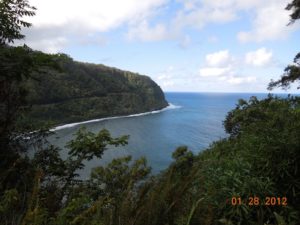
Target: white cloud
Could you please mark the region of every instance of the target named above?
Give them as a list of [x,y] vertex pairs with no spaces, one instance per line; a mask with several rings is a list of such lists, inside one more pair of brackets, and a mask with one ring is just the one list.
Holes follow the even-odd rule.
[[174,78],[170,75],[163,75],[159,77],[158,78],[158,82],[161,86],[164,90],[164,88],[172,87],[176,84],[175,83],[172,79]]
[[203,77],[216,77],[225,75],[231,73],[232,69],[229,65],[228,67],[209,67],[201,68],[199,71],[200,76]]
[[164,89],[172,87],[175,85],[174,68],[173,66],[170,66],[158,76],[156,80],[159,85]]
[[155,41],[167,39],[170,35],[167,30],[165,26],[162,24],[158,24],[153,27],[149,27],[149,26],[148,22],[144,20],[141,23],[136,26],[130,28],[128,32],[127,36],[129,40],[133,40],[150,41]]
[[272,61],[272,59],[273,53],[265,48],[260,48],[258,50],[246,53],[245,60],[246,64],[250,65],[255,66],[261,67],[269,65]]
[[239,41],[243,42],[247,42],[251,41],[260,42],[268,40],[273,40],[286,38],[293,30],[297,29],[297,26],[286,26],[289,22],[289,16],[290,12],[284,9],[287,4],[288,4],[288,0],[279,1],[275,1],[269,0],[269,4],[266,4],[256,8],[254,21],[252,25],[253,26],[252,30],[248,31],[242,31],[238,33],[237,37]]
[[201,28],[208,24],[213,23],[221,24],[231,22],[237,20],[239,17],[239,11],[247,11],[253,9],[258,9],[264,5],[277,0],[242,0],[201,0],[203,1],[195,0],[176,0],[181,3],[183,7],[182,9],[178,10],[174,25],[178,27],[182,28],[187,26],[197,28]]
[[252,30],[245,30],[238,33],[237,37],[239,41],[244,42],[254,41],[258,42],[281,39],[286,37],[293,31],[299,28],[299,26],[286,26],[289,21],[289,16],[290,12],[284,9],[290,0],[233,0],[177,0],[183,5],[182,9],[178,10],[177,15],[172,25],[178,27],[175,29],[180,30],[189,27],[200,29],[209,24],[215,23],[219,24],[231,22],[239,19],[241,12],[253,15]]
[[[86,1],[76,0],[71,1],[65,0],[30,0],[30,4],[37,7],[37,15],[28,19],[34,26],[35,31],[31,32],[32,28],[26,33],[28,42],[42,50],[49,48],[43,44],[52,42],[52,50],[59,49],[65,46],[72,40],[79,39],[78,44],[82,43],[89,44],[86,42],[101,44],[97,37],[91,39],[87,37],[92,34],[100,34],[101,36],[99,40],[103,40],[103,33],[111,31],[121,26],[126,27],[126,37],[130,40],[150,41],[171,40],[176,40],[182,48],[190,45],[192,39],[184,32],[188,29],[199,29],[211,24],[222,24],[231,22],[239,19],[241,12],[252,13],[254,16],[253,29],[241,31],[237,36],[241,42],[256,41],[273,40],[287,36],[292,31],[298,28],[298,26],[285,26],[289,21],[289,12],[283,9],[290,0],[242,0],[176,0],[178,8],[176,11],[170,11],[174,8],[169,6],[175,2],[168,0],[109,0],[84,0]],[[52,32],[50,36],[39,34],[40,39],[35,38],[34,33],[46,33]],[[211,41],[215,41],[214,37]]]
[[193,10],[187,11],[183,10],[179,10],[176,14],[176,16],[172,21],[171,28],[177,30],[181,30],[188,27],[199,29],[203,28],[206,24],[211,23],[217,23],[221,24],[226,23],[232,21],[236,19],[236,14],[229,7],[228,9],[212,8],[201,5],[201,6],[198,7],[194,7]]
[[229,8],[231,8],[235,10],[245,10],[262,5],[265,1],[266,4],[271,1],[275,1],[273,0],[267,0],[263,1],[259,0],[221,0],[203,0],[203,3],[208,6],[211,7],[216,7],[224,9]]
[[252,83],[257,81],[255,80],[257,80],[255,76],[238,77],[236,77],[238,76],[231,76],[228,78],[224,80],[226,81],[230,84],[237,85],[247,83]]
[[38,42],[30,42],[29,44],[31,48],[36,49],[44,49],[45,52],[50,53],[56,53],[60,51],[65,45],[66,47],[67,42],[66,38],[62,37],[55,37],[57,38],[48,39],[44,39]]
[[[205,59],[205,63],[206,67],[200,68],[199,73],[200,77],[204,78],[209,81],[209,80],[213,80],[215,82],[227,83],[231,85],[238,85],[254,83],[256,82],[256,76],[243,76],[237,75],[237,71],[240,73],[242,64],[236,62],[234,58],[229,52],[228,50],[223,50],[217,52],[206,55]],[[265,49],[258,49],[261,51],[255,51],[260,55],[264,55],[260,52],[267,53]],[[264,62],[262,56],[260,61]]]
[[188,70],[190,69],[184,66],[180,67],[170,65],[154,76],[153,77],[153,78],[160,86],[163,90],[169,90],[176,91],[178,87],[185,87],[190,84],[190,83],[195,84],[195,80],[199,80],[199,76],[194,74],[194,71]]
[[200,67],[199,74],[202,77],[218,77],[232,74],[234,61],[233,57],[230,55],[229,50],[222,50],[220,51],[208,54],[205,57],[205,66],[201,68]]
[[26,36],[24,40],[19,40],[15,42],[15,45],[21,45],[25,42],[28,46],[34,49],[44,51],[48,53],[56,53],[60,51],[68,44],[68,40],[65,34],[69,31],[67,29],[63,29],[63,27],[58,28],[46,27],[37,28],[35,27],[30,27],[32,28],[27,28],[23,30],[23,32]]
[[35,26],[62,26],[71,23],[78,28],[83,28],[98,31],[107,31],[118,26],[123,23],[136,19],[147,16],[151,11],[153,9],[160,6],[166,2],[166,0],[145,0],[141,1],[137,0],[109,0],[111,1],[103,0],[84,0],[86,1],[76,0],[71,1],[65,0],[53,0],[49,1],[35,0],[30,0],[31,4],[38,8],[36,16],[31,19]]
[[[29,30],[25,29],[26,38],[26,42],[31,47],[48,52],[59,51],[69,43],[74,40],[79,44],[87,44],[91,43],[101,44],[103,40],[103,36],[90,38],[92,34],[107,32],[117,28],[122,25],[130,23],[139,24],[154,13],[157,9],[165,4],[169,0],[145,0],[141,1],[137,0],[112,0],[108,1],[104,0],[87,0],[83,1],[77,0],[70,1],[66,0],[53,0],[49,1],[37,0],[30,0],[30,4],[37,8],[36,15],[26,20],[34,25]],[[154,40],[158,40],[163,32],[163,25],[158,25],[153,28],[146,27],[143,38]],[[151,37],[147,37],[152,30],[154,33]]]
[[213,66],[218,67],[223,66],[227,64],[231,63],[232,59],[233,58],[229,55],[229,51],[227,50],[223,50],[210,54],[206,55],[206,62],[208,65],[209,66]]

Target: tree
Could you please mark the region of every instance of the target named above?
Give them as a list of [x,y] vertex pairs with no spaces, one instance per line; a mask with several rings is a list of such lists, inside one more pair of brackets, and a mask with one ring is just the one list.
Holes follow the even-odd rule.
[[[18,118],[22,117],[22,112],[29,107],[26,103],[27,89],[23,83],[31,77],[33,71],[37,71],[44,66],[52,64],[51,56],[40,52],[35,52],[25,45],[21,47],[13,47],[8,45],[16,40],[25,37],[21,32],[22,27],[29,27],[32,25],[21,18],[25,16],[33,16],[35,8],[29,5],[27,0],[1,0],[0,5],[0,159],[0,222],[6,224],[19,224],[27,204],[30,193],[37,192],[35,188],[40,178],[34,174],[39,174],[37,168],[24,153],[28,151],[29,144],[38,144],[38,139],[41,140],[46,133],[44,132],[35,132],[29,135],[27,131],[26,137],[31,136],[29,139],[24,138],[23,128],[18,127],[16,122]],[[30,199],[36,199],[36,196]]]
[[[268,90],[271,90],[276,87],[280,87],[284,89],[288,89],[290,86],[290,84],[295,82],[296,81],[300,81],[300,52],[295,56],[294,60],[294,64],[293,65],[289,65],[285,68],[284,73],[279,80],[276,81],[272,80],[271,81],[268,86]],[[293,0],[292,2],[287,5],[286,10],[292,10],[292,14],[290,16],[290,22],[288,25],[292,24],[298,19],[300,19],[300,0]],[[296,88],[300,89],[300,85]]]
[[27,16],[31,16],[35,15],[34,9],[35,11],[35,7],[29,5],[27,0],[2,0],[0,3],[0,44],[2,45],[6,43],[13,43],[15,39],[20,39],[24,38],[24,35],[20,33],[22,27],[30,27],[32,23],[25,22],[27,21],[22,20],[22,17]]
[[20,39],[24,38],[24,35],[20,33],[22,27],[29,27],[32,25],[21,18],[27,16],[33,16],[35,8],[29,5],[27,0],[2,0],[0,3],[0,117],[1,115],[0,124],[1,125],[0,132],[0,139],[1,145],[6,142],[4,137],[7,136],[8,132],[13,125],[16,115],[25,99],[26,94],[26,90],[22,87],[21,82],[25,76],[27,79],[35,65],[35,61],[32,57],[32,51],[27,46],[15,48],[8,46],[9,43],[13,43],[15,39]]
[[300,18],[300,0],[294,0],[286,6],[286,10],[291,10],[293,11],[291,15],[290,14],[290,18],[291,22],[289,23],[294,23],[296,20]]
[[[289,88],[291,83],[293,83],[297,81],[300,82],[300,51],[295,57],[293,62],[295,63],[293,65],[289,65],[285,68],[284,73],[279,80],[275,81],[271,80],[271,81],[269,84],[268,89],[271,90],[276,87],[280,87],[284,89],[288,89]],[[300,89],[300,85],[296,88]]]

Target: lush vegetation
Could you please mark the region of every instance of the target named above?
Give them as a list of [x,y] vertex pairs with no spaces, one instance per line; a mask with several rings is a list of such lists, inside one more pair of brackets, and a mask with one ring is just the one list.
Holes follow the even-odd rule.
[[159,86],[148,77],[126,71],[121,70],[100,65],[76,62],[64,54],[52,56],[54,61],[60,66],[61,72],[54,70],[45,70],[44,73],[34,73],[32,79],[26,81],[27,90],[30,90],[27,100],[32,106],[30,113],[26,117],[26,122],[33,120],[37,123],[46,121],[55,124],[74,122],[98,118],[121,115],[126,115],[162,109],[168,105]]
[[[8,145],[12,152],[4,152],[6,166],[1,168],[1,192],[0,219],[8,224],[147,224],[299,224],[300,176],[299,172],[300,152],[300,99],[293,97],[282,99],[270,96],[266,100],[259,101],[254,97],[247,102],[241,100],[235,109],[229,113],[224,123],[226,129],[229,134],[228,138],[212,144],[210,148],[196,156],[185,147],[179,147],[173,154],[174,161],[167,170],[156,176],[152,176],[144,158],[131,162],[130,156],[114,160],[106,167],[98,167],[93,170],[89,179],[82,181],[76,175],[76,171],[84,167],[83,160],[89,160],[94,157],[101,157],[107,145],[125,145],[128,137],[112,138],[106,129],[95,135],[82,129],[77,133],[77,137],[68,144],[69,154],[68,159],[61,159],[58,149],[54,146],[42,144],[38,141],[44,139],[35,133],[28,144],[35,147],[35,154],[32,159],[15,152],[15,139]],[[277,203],[273,206],[265,206],[267,197],[288,198],[287,206]],[[234,206],[230,203],[233,197],[239,197],[246,201]],[[250,205],[250,197],[260,198],[260,205]]]
[[[284,99],[271,96],[263,100],[257,100],[254,96],[248,101],[240,100],[235,109],[228,113],[223,125],[229,137],[212,144],[208,149],[196,155],[184,147],[179,147],[173,154],[173,163],[158,175],[152,176],[145,158],[133,161],[130,156],[113,160],[108,166],[94,168],[88,180],[80,180],[77,175],[78,169],[84,168],[84,161],[95,157],[100,158],[108,145],[121,146],[127,144],[128,136],[115,138],[105,129],[96,134],[89,132],[83,128],[79,130],[74,140],[68,143],[69,154],[65,159],[61,158],[59,153],[60,149],[48,143],[45,138],[50,131],[40,129],[33,132],[27,132],[32,128],[24,119],[21,127],[17,119],[31,111],[28,101],[37,104],[50,104],[59,102],[59,95],[46,99],[37,91],[33,94],[27,90],[36,82],[41,82],[44,72],[52,71],[53,76],[71,76],[63,70],[68,70],[68,66],[84,71],[84,68],[99,70],[99,66],[77,63],[63,55],[50,56],[42,53],[34,52],[26,47],[11,48],[5,44],[20,37],[20,26],[2,26],[4,30],[8,27],[13,31],[1,32],[0,63],[0,124],[0,220],[1,224],[48,225],[68,224],[139,225],[246,224],[299,224],[300,218],[300,98],[291,96]],[[0,3],[0,12],[16,13],[5,9],[10,5],[23,3],[24,11],[32,9],[23,1],[4,0],[4,4]],[[79,84],[86,98],[89,98],[88,90],[97,91],[97,88],[85,89],[84,82]],[[63,95],[75,99],[78,93],[60,89],[67,92]],[[276,204],[267,205],[267,197],[276,197]],[[98,79],[97,73],[89,73],[90,79]],[[8,23],[18,24],[18,20],[2,20]],[[101,96],[101,92],[91,92],[92,96]],[[275,86],[286,86],[284,82],[279,81]],[[233,197],[244,201],[232,201]],[[299,80],[294,78],[286,84]],[[28,156],[29,148],[33,155]]]

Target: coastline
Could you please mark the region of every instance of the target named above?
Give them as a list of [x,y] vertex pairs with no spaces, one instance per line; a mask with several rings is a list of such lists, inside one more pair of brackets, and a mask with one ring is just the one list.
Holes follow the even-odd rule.
[[55,131],[70,128],[80,125],[85,124],[97,122],[109,120],[124,118],[128,118],[133,117],[143,116],[160,113],[169,110],[181,108],[181,106],[177,106],[171,103],[168,103],[168,106],[162,109],[148,112],[141,113],[128,115],[120,116],[109,117],[96,119],[85,121],[73,123],[61,125],[50,129],[51,132]]

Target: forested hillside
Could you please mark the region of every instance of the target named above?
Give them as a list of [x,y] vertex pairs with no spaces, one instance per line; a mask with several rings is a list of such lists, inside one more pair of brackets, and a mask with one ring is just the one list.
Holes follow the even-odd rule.
[[144,112],[161,109],[168,105],[160,88],[156,83],[146,76],[101,65],[77,62],[63,54],[51,56],[59,66],[60,70],[49,69],[45,69],[41,72],[32,74],[32,79],[26,80],[26,87],[29,91],[27,99],[28,103],[32,105],[31,111],[26,118],[26,122],[30,122],[37,123],[46,121],[55,124],[74,122],[98,118],[120,115],[125,115]]

